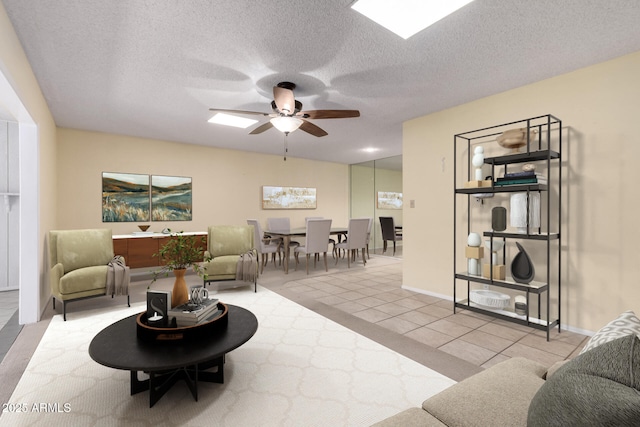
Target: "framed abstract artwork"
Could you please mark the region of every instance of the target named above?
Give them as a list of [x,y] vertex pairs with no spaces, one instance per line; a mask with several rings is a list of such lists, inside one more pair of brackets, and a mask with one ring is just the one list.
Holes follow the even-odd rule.
[[402,209],[403,203],[402,193],[397,192],[393,192],[377,191],[377,209]]
[[150,204],[149,200],[150,194],[149,179],[149,175],[120,173],[102,172],[102,222],[142,222],[150,220]]
[[151,180],[151,207],[152,221],[192,221],[192,177],[183,177],[152,175]]
[[316,188],[292,187],[262,186],[262,209],[316,209],[317,205],[316,194]]

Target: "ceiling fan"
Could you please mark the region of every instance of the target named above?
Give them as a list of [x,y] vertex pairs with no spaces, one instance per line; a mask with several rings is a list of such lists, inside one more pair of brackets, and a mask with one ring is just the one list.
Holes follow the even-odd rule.
[[250,111],[212,108],[209,111],[213,111],[249,115],[258,115],[272,117],[269,121],[252,130],[249,134],[259,134],[273,127],[276,128],[287,135],[298,128],[308,133],[317,137],[327,136],[327,132],[306,119],[314,119],[352,118],[361,116],[359,110],[312,110],[302,111],[302,103],[295,99],[293,92],[296,86],[293,82],[279,82],[273,89],[274,100],[271,103],[272,113],[266,113]]

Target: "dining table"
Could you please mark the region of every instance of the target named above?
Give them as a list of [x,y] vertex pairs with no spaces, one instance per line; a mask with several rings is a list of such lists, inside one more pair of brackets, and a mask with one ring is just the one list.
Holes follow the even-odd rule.
[[[292,237],[302,237],[306,236],[306,227],[301,227],[297,228],[293,228],[287,231],[270,229],[264,230],[264,234],[272,237],[278,237],[283,239],[284,253],[284,270],[285,274],[288,274],[288,264],[290,253],[290,243]],[[348,227],[331,227],[329,235],[338,235],[338,240],[340,243],[342,236],[346,235],[348,231]]]

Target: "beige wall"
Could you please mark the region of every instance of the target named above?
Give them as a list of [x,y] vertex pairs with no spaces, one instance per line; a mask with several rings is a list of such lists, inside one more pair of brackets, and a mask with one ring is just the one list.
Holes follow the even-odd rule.
[[[166,227],[179,231],[206,231],[208,224],[246,224],[246,219],[256,218],[265,226],[267,217],[290,216],[293,226],[304,226],[305,216],[321,216],[333,219],[334,225],[347,226],[349,214],[348,165],[299,159],[288,157],[286,163],[281,156],[267,155],[171,142],[68,129],[58,129],[58,189],[58,227],[62,229],[72,228],[111,227],[114,234],[124,234],[138,231],[137,224],[151,224],[150,231],[160,231]],[[178,222],[103,223],[101,213],[101,186],[102,172],[114,172],[193,177],[193,221]],[[310,187],[317,187],[317,210],[263,210],[261,206],[262,185]]]
[[624,310],[633,309],[640,313],[639,259],[640,227],[637,220],[640,203],[636,186],[640,145],[638,138],[637,121],[640,116],[640,52],[412,120],[405,123],[403,141],[404,199],[416,199],[416,209],[404,209],[404,286],[421,289],[440,295],[452,296],[453,180],[453,134],[549,113],[559,117],[565,127],[563,153],[563,175],[566,183],[563,187],[563,260],[562,323],[576,329],[594,331]]
[[[33,278],[27,283],[20,283],[21,288],[28,290],[23,296],[27,301],[33,296],[39,295],[39,306],[41,310],[48,301],[49,287],[44,273],[47,262],[46,257],[45,238],[47,231],[55,226],[56,198],[57,189],[56,184],[56,127],[44,98],[24,52],[10,21],[2,4],[0,4],[0,70],[12,87],[37,127],[37,156],[29,160],[37,166],[33,169],[39,171],[39,176],[34,176],[38,190],[37,200],[38,220],[29,226],[36,229],[35,238],[36,242],[24,242],[24,234],[21,238],[21,245],[37,246],[38,251],[28,263],[30,267],[37,269],[38,275],[28,275]],[[23,313],[21,308],[21,322],[23,319]],[[16,117],[17,121],[24,118]],[[3,98],[0,102],[7,101]]]

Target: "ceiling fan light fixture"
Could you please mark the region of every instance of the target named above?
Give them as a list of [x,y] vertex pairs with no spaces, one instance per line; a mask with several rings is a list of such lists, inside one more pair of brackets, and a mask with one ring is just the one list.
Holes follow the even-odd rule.
[[217,113],[207,121],[210,123],[219,124],[223,125],[236,127],[241,128],[246,128],[256,123],[258,120],[251,119],[223,113]]
[[358,0],[350,7],[368,18],[405,39],[419,32],[474,0],[439,0],[434,1],[416,0],[396,0],[392,2],[385,0]]
[[281,116],[270,119],[270,121],[276,129],[283,133],[287,134],[296,130],[302,125],[303,121],[302,119],[296,117]]

